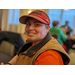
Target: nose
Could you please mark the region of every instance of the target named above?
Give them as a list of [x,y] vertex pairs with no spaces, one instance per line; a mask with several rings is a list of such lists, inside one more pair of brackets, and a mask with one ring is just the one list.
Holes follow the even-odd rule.
[[31,25],[29,27],[30,30],[34,29],[34,27],[35,26]]

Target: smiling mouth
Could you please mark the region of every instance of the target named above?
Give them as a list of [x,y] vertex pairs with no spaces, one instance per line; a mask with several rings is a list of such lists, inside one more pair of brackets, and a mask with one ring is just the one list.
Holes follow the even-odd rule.
[[27,33],[28,36],[32,36],[36,33]]

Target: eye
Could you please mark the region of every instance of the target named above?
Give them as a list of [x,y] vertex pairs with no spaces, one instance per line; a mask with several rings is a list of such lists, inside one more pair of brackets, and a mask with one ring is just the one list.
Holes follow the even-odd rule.
[[28,26],[32,25],[31,24],[27,22],[26,25]]
[[39,24],[35,24],[36,27],[41,25]]

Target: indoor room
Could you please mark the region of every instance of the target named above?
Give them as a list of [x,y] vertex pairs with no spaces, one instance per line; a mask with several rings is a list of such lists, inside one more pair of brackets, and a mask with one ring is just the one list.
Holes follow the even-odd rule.
[[[75,54],[75,9],[0,9],[0,64],[1,62],[3,66],[4,64],[11,65],[16,65],[9,62],[11,62],[10,60],[14,59],[15,63],[19,58],[14,56],[16,56],[19,53],[21,55],[20,53],[22,53],[24,49],[21,52],[21,48],[26,44],[26,49],[27,47],[27,45],[29,41],[26,39],[28,39],[28,35],[32,36],[34,34],[32,33],[28,34],[27,36],[27,32],[30,33],[27,31],[26,33],[27,28],[26,30],[26,27],[31,25],[28,23],[32,23],[33,25],[35,24],[31,22],[34,20],[30,21],[27,17],[26,20],[27,18],[26,22],[27,21],[26,23],[22,23],[23,20],[21,20],[25,18],[23,17],[27,15],[32,16],[32,19],[35,18],[35,20],[38,19],[33,16],[35,16],[39,17],[38,20],[39,23],[36,24],[39,25],[44,24],[48,25],[47,29],[49,33],[50,37],[55,39],[61,47],[60,46],[61,51],[59,50],[60,51],[55,50],[57,49],[55,45],[55,48],[53,50],[60,54],[62,58],[59,60],[63,59],[63,63],[67,61],[67,65],[75,65],[75,58],[74,60]],[[57,62],[54,62],[56,63],[52,64],[52,61],[51,64],[47,63],[45,64],[41,62],[43,60],[44,62],[43,55],[41,60],[41,57],[37,56],[38,57],[40,57],[35,61],[35,65],[46,65],[46,64],[49,65],[60,65],[62,64],[57,64]],[[41,29],[37,26],[37,28],[34,26],[33,28],[35,27],[35,30],[37,30],[37,32]],[[45,30],[42,32],[42,28],[40,33],[46,33],[45,32]],[[35,52],[32,54],[36,55],[38,51],[35,54]],[[53,58],[49,59],[49,58],[47,59],[52,60],[55,58],[51,59]],[[45,34],[45,36],[42,40],[47,36]],[[67,57],[64,60],[65,55]],[[14,57],[17,59],[16,61],[15,61]],[[39,64],[38,60],[39,61],[42,63]],[[62,54],[63,53],[67,54],[66,55]],[[23,65],[25,64],[22,61]],[[48,48],[50,49],[54,48],[52,47],[53,48]],[[39,28],[38,30],[36,29],[38,28]],[[32,46],[34,44],[33,42]],[[64,51],[62,51],[63,48]],[[32,32],[34,31],[29,31]],[[48,23],[47,21],[48,19]],[[37,47],[39,47],[38,45]],[[34,11],[36,12],[33,12]],[[47,23],[49,24],[46,24]],[[62,46],[62,49],[61,48]]]

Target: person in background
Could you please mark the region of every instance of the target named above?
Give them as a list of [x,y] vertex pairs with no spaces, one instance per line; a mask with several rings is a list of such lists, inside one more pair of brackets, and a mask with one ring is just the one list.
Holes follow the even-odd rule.
[[69,39],[69,45],[67,45],[71,48],[68,49],[72,49],[75,50],[75,31],[73,31],[70,33],[71,39]]
[[70,34],[73,30],[70,28],[68,24],[70,23],[67,21],[64,23],[66,24],[60,27],[66,34],[68,38],[70,38]]
[[65,21],[65,25],[63,25],[59,28],[62,29],[65,34],[66,34],[67,38],[68,39],[64,42],[64,46],[65,44],[67,51],[66,49],[67,53],[68,53],[71,46],[71,32],[73,31],[69,26],[69,21]]
[[[57,41],[55,38],[51,37],[50,32],[49,34],[50,24],[50,20],[48,16],[45,12],[38,10],[34,10],[36,11],[32,11],[30,14],[21,16],[19,20],[21,23],[26,25],[25,30],[27,37],[27,43],[22,46],[19,50],[16,56],[12,57],[14,58],[12,59],[6,64],[5,65],[9,65],[9,64],[14,65],[62,65],[66,64],[65,65],[69,63],[70,62],[70,58],[68,54],[66,52]],[[1,65],[4,65],[4,63],[2,61]]]
[[51,29],[50,27],[50,31],[49,29],[50,33],[52,36],[57,35],[57,38],[56,38],[61,46],[63,46],[63,41],[66,41],[66,37],[67,38],[64,32],[60,29],[59,28],[59,21],[53,21],[52,25],[53,23],[53,27]]
[[72,31],[70,35],[71,35],[71,39],[75,41],[75,31]]

